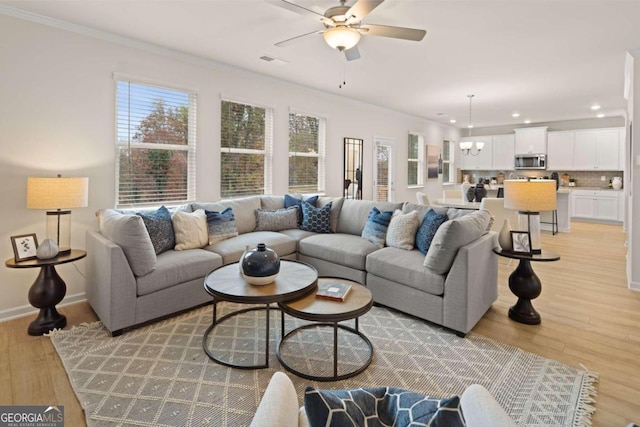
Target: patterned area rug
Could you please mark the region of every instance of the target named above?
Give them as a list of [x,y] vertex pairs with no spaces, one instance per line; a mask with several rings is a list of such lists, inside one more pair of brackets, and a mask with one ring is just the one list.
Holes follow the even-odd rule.
[[[113,339],[99,322],[51,333],[51,339],[62,361],[84,411],[89,426],[235,426],[248,425],[273,372],[282,368],[275,354],[276,341],[280,338],[280,311],[271,310],[270,368],[255,370],[232,369],[213,362],[204,354],[202,337],[212,318],[212,306],[206,306],[164,321],[127,332]],[[478,383],[486,387],[517,423],[524,426],[569,426],[590,425],[597,378],[595,373],[579,370],[475,334],[463,339],[442,328],[383,307],[375,307],[360,319],[360,329],[374,345],[373,361],[365,371],[353,378],[336,382],[314,382],[291,375],[301,401],[305,385],[328,389],[391,386],[407,389],[437,397],[460,395],[469,384]],[[216,354],[235,363],[248,364],[264,362],[264,311],[252,311],[229,319],[217,327],[206,345]],[[281,352],[283,359],[296,369],[318,375],[332,371],[332,332],[330,328],[308,328],[286,340]],[[367,348],[360,338],[341,330],[339,344],[340,374],[352,370],[368,357]],[[219,316],[242,307],[236,304],[218,304]],[[286,316],[286,331],[306,323]]]

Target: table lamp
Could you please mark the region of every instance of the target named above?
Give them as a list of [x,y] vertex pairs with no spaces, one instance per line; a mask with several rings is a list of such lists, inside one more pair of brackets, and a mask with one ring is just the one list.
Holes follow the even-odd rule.
[[60,254],[68,253],[71,249],[70,241],[71,227],[70,217],[71,213],[70,208],[84,207],[88,206],[88,177],[78,177],[64,178],[59,175],[56,177],[28,177],[27,186],[27,209],[56,209],[46,212],[46,237],[56,242]]
[[552,211],[556,209],[556,180],[532,179],[534,180],[505,180],[503,184],[504,186],[504,207],[508,209],[513,209],[518,211],[519,224],[519,229],[529,231],[531,238],[531,249],[533,254],[541,254],[540,211]]

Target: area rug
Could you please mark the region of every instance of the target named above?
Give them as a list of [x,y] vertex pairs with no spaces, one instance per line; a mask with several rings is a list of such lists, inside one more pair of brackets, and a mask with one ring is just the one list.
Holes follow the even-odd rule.
[[[63,363],[79,401],[85,412],[88,426],[240,426],[249,424],[273,372],[283,369],[275,355],[275,346],[280,337],[280,312],[272,310],[269,368],[254,370],[232,369],[211,361],[204,352],[202,338],[212,319],[212,306],[205,306],[172,318],[130,331],[113,339],[99,322],[50,333],[51,339]],[[590,425],[597,378],[595,373],[576,369],[473,333],[462,339],[443,328],[383,307],[374,308],[360,319],[359,329],[372,341],[374,349],[373,361],[365,371],[350,379],[334,382],[315,382],[288,374],[295,384],[301,403],[305,385],[328,389],[356,388],[385,385],[403,388],[437,397],[460,395],[469,384],[478,383],[487,388],[519,426],[571,426]],[[253,311],[231,318],[218,326],[206,344],[216,356],[241,364],[264,363],[264,311]],[[285,341],[280,354],[295,369],[319,375],[332,367],[332,331],[328,328],[309,328]],[[358,336],[341,331],[339,343],[340,373],[351,370],[368,357],[367,348]],[[219,316],[240,307],[236,304],[224,303],[218,305]],[[306,323],[286,316],[286,331]]]

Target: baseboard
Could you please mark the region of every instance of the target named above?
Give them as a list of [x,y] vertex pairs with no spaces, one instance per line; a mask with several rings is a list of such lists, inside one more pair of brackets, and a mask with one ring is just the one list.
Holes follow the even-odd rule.
[[[0,311],[0,322],[8,321],[11,320],[38,313],[38,309],[30,305],[23,305],[25,306],[16,307]],[[57,308],[87,300],[84,292],[80,293],[66,296],[62,302],[56,306]]]
[[640,282],[635,282],[631,281],[630,283],[629,281],[629,289],[631,290],[640,292]]

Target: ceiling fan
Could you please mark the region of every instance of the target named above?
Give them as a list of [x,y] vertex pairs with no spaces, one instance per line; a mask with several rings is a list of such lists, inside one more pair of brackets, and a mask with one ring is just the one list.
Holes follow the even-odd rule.
[[345,6],[346,0],[340,0],[340,5],[329,8],[322,14],[287,0],[265,0],[269,3],[299,13],[313,16],[320,19],[325,28],[307,33],[276,43],[275,46],[284,47],[303,38],[321,33],[329,46],[345,53],[345,57],[349,61],[361,58],[357,45],[362,35],[370,35],[395,38],[414,41],[421,41],[426,34],[426,30],[373,24],[363,24],[362,20],[385,0],[358,0],[351,6]]

